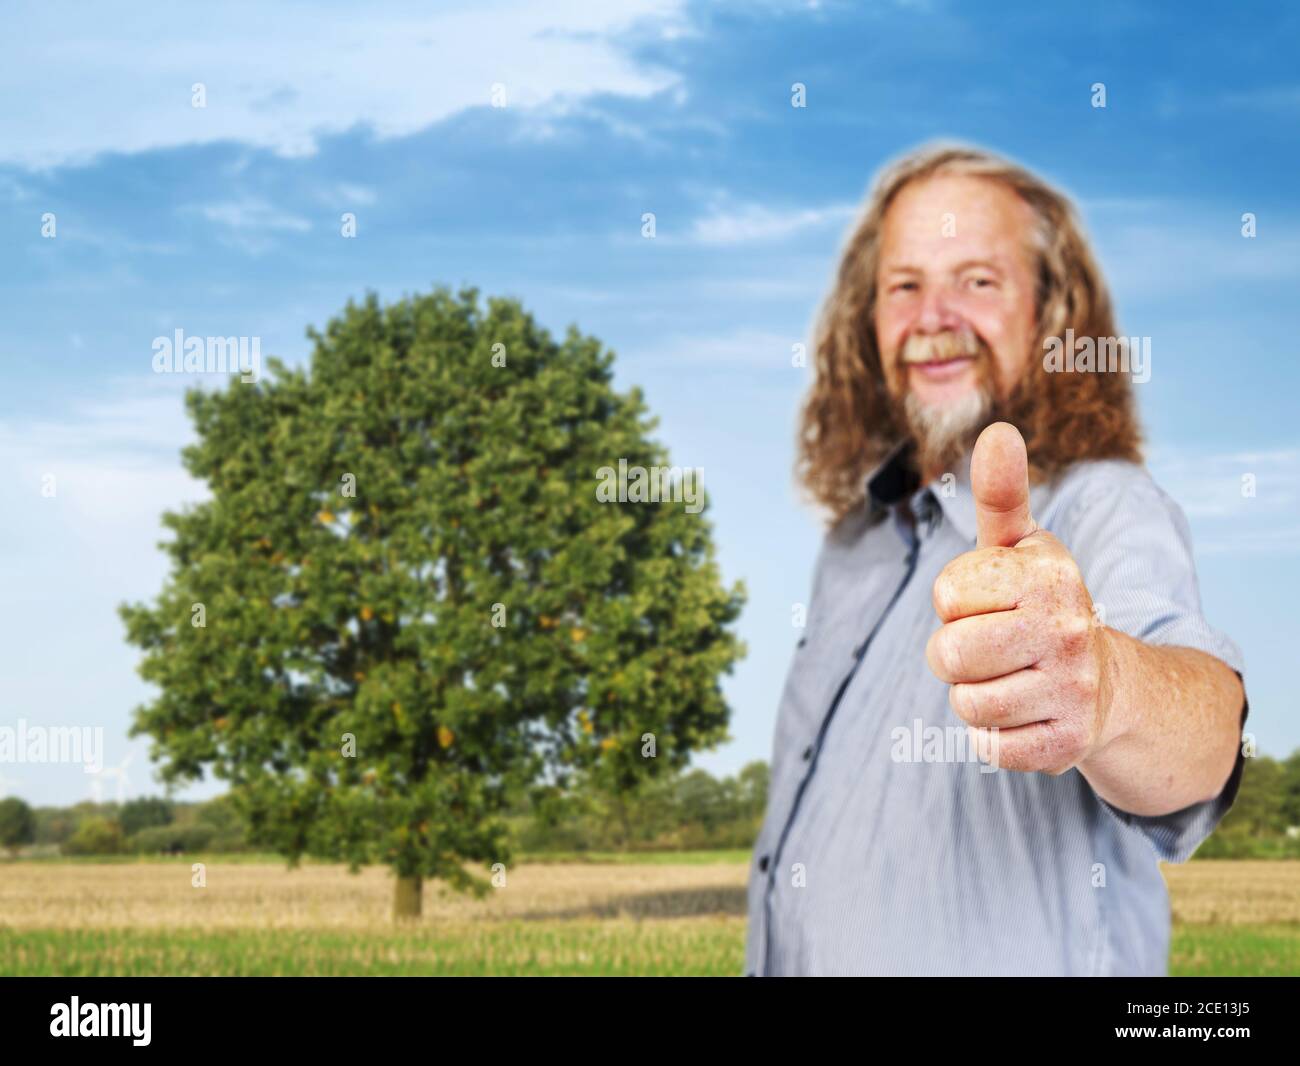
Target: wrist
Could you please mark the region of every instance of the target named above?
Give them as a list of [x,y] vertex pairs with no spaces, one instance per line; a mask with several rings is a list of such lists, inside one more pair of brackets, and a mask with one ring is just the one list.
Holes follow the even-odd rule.
[[1123,665],[1129,656],[1129,638],[1103,625],[1098,625],[1096,646],[1098,677],[1095,715],[1096,731],[1092,752],[1080,765],[1096,761],[1132,730],[1125,704],[1121,697]]

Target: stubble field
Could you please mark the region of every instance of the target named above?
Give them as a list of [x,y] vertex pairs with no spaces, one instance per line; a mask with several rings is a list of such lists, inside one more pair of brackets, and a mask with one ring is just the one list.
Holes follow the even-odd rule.
[[[395,927],[389,918],[393,881],[384,869],[368,869],[355,876],[338,866],[309,864],[291,871],[273,860],[207,859],[205,888],[192,887],[190,859],[143,862],[0,862],[0,975],[739,975],[743,969],[747,852],[730,852],[599,862],[527,862],[510,871],[506,884],[479,901],[426,885],[422,919]],[[1238,862],[1165,866],[1175,920],[1171,974],[1300,974],[1300,862]]]

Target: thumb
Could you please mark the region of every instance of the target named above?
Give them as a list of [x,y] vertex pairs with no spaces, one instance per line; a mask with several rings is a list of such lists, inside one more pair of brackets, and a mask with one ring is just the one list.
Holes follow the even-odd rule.
[[998,422],[985,428],[976,442],[971,458],[971,483],[975,504],[978,532],[977,547],[1012,547],[1038,528],[1030,513],[1027,452],[1022,436],[1010,423]]

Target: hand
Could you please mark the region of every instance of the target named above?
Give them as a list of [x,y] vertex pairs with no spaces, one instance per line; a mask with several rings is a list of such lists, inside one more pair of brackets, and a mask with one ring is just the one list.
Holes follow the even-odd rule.
[[1012,425],[997,422],[983,430],[972,453],[971,476],[978,527],[977,548],[956,558],[943,569],[933,585],[933,605],[943,624],[928,640],[926,659],[937,678],[950,684],[951,708],[971,727],[977,750],[1002,768],[1061,774],[1099,750],[1110,701],[1108,632],[1095,618],[1092,601],[1074,558],[1059,540],[1036,524],[1030,512],[1027,455],[1023,439]]

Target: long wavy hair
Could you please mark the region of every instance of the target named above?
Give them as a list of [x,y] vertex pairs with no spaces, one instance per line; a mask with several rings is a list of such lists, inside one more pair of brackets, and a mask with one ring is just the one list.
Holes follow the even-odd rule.
[[882,222],[895,197],[907,184],[941,174],[977,176],[997,181],[1014,191],[1032,208],[1037,223],[1029,239],[1038,257],[1037,332],[1025,373],[1004,406],[1002,416],[1017,426],[1025,438],[1033,481],[1050,480],[1074,462],[1091,459],[1141,460],[1141,438],[1129,373],[1105,372],[1048,373],[1042,361],[1043,342],[1073,329],[1075,339],[1118,337],[1109,294],[1074,210],[1066,197],[1020,166],[985,150],[941,145],[921,148],[889,166],[877,177],[843,253],[833,288],[819,311],[815,333],[815,379],[803,406],[798,434],[797,478],[806,492],[836,522],[864,501],[864,478],[908,432],[885,383],[873,319]]

